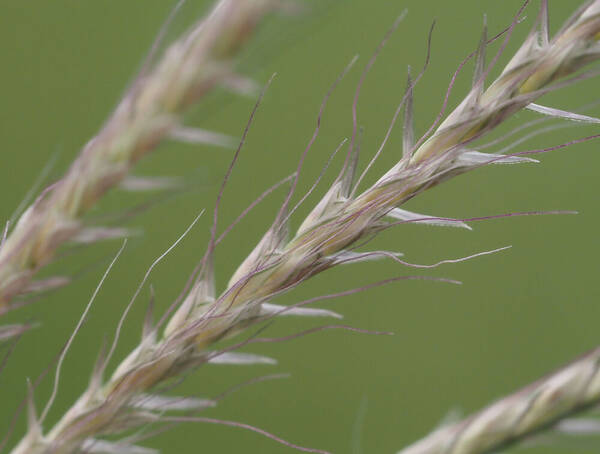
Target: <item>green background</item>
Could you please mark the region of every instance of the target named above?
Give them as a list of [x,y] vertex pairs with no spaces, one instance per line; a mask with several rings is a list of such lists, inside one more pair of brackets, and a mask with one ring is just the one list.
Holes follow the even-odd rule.
[[[279,344],[255,345],[250,351],[278,358],[278,366],[209,366],[191,375],[174,393],[213,396],[242,381],[269,373],[290,372],[291,378],[252,385],[228,397],[205,415],[254,424],[296,443],[339,453],[394,452],[434,428],[451,409],[470,412],[554,369],[599,343],[597,299],[600,209],[597,204],[598,143],[591,142],[541,156],[542,164],[485,168],[443,184],[410,202],[406,208],[438,216],[470,217],[529,210],[575,209],[579,216],[522,217],[473,223],[474,231],[406,225],[385,232],[373,246],[403,252],[410,261],[427,264],[512,244],[510,251],[417,274],[460,279],[464,286],[425,282],[401,282],[322,304],[345,315],[344,323],[360,328],[395,332],[395,336],[370,336],[334,330]],[[278,73],[261,106],[225,194],[219,224],[223,228],[267,187],[292,172],[313,130],[319,105],[329,86],[356,53],[360,61],[335,91],[324,115],[321,133],[309,156],[300,179],[300,194],[310,186],[336,144],[351,134],[351,100],[362,69],[396,16],[406,7],[409,13],[367,77],[359,103],[359,124],[364,127],[362,164],[376,151],[404,89],[407,64],[418,70],[423,63],[427,33],[432,19],[437,19],[430,67],[415,92],[417,133],[423,134],[439,110],[450,76],[461,59],[477,46],[484,13],[493,34],[508,25],[521,4],[519,0],[310,1],[302,13],[285,17],[271,16],[240,60],[240,70],[263,84],[274,71]],[[1,92],[0,219],[8,219],[46,162],[58,155],[51,178],[57,178],[105,120],[136,71],[173,2],[163,0],[89,1],[3,0],[0,17]],[[82,391],[104,338],[112,336],[116,322],[149,264],[175,240],[202,208],[211,212],[218,186],[234,152],[216,148],[167,143],[135,169],[137,175],[181,175],[191,187],[167,198],[158,194],[130,195],[114,190],[89,216],[99,216],[152,200],[156,205],[126,223],[144,231],[130,242],[103,288],[66,361],[58,400],[45,426],[57,419]],[[35,378],[46,369],[72,330],[118,242],[105,242],[62,257],[43,273],[76,275],[73,284],[4,319],[9,322],[34,319],[42,324],[19,342],[0,380],[0,434],[5,432],[15,408],[25,395],[26,377]],[[293,452],[270,440],[240,429],[203,425],[183,425],[146,443],[168,453]],[[159,314],[173,301],[205,249],[211,220],[206,214],[188,237],[152,274]],[[217,249],[217,276],[220,289],[272,221],[284,192],[277,192],[251,213]],[[416,271],[384,261],[343,267],[325,273],[277,300],[283,304]],[[187,116],[187,124],[240,136],[254,101],[218,91]],[[549,96],[541,102],[560,108],[577,108],[597,98],[597,79]],[[121,358],[138,340],[149,293],[146,288],[129,318],[116,355]],[[519,146],[515,151],[552,145],[597,132],[595,128],[576,126],[544,134]],[[401,133],[397,127],[387,148],[370,175],[370,183],[400,157]],[[174,38],[209,5],[208,1],[190,0],[168,34]],[[288,334],[329,321],[285,319],[268,328],[268,337]],[[568,16],[577,2],[550,1],[553,31]],[[526,22],[518,27],[502,63],[524,38],[536,13],[534,1]],[[453,107],[466,93],[471,77],[469,66],[450,97]],[[544,446],[530,452],[598,452],[592,447],[573,444],[570,448]],[[40,408],[49,395],[51,380],[46,378],[35,396]],[[522,112],[501,130],[505,132],[537,116]],[[295,227],[319,197],[313,196],[294,217]],[[336,174],[338,159],[326,178],[329,183]],[[24,432],[21,420],[15,434]]]

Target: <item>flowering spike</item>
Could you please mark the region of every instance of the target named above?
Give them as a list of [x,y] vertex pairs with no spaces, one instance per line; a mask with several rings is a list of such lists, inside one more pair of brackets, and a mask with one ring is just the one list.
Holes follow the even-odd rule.
[[219,85],[223,77],[228,78],[232,72],[235,57],[244,46],[264,17],[274,9],[277,0],[219,0],[203,20],[196,22],[178,39],[167,46],[161,57],[153,50],[150,58],[125,94],[104,126],[87,144],[58,184],[52,184],[25,212],[10,234],[0,252],[0,310],[4,310],[12,298],[20,292],[38,269],[49,263],[63,244],[79,231],[83,217],[109,189],[118,185],[138,161],[157,147],[179,123],[185,112]]
[[[592,17],[582,32],[580,19],[547,49],[539,49],[508,74],[492,84],[474,110],[470,103],[462,104],[441,123],[455,77],[450,84],[442,111],[409,161],[395,166],[377,182],[343,204],[344,189],[338,180],[304,236],[295,236],[286,244],[288,215],[282,210],[273,226],[237,272],[232,283],[206,311],[196,312],[199,290],[206,282],[197,281],[191,294],[184,301],[184,310],[177,323],[170,322],[164,337],[157,342],[148,337],[118,366],[112,377],[107,380],[93,405],[79,399],[48,433],[45,442],[52,447],[57,446],[66,454],[79,451],[84,439],[155,422],[169,422],[169,418],[152,411],[145,413],[127,406],[140,393],[169,386],[169,381],[207,361],[238,364],[273,363],[273,359],[229,353],[233,348],[211,352],[212,345],[260,320],[260,306],[326,269],[341,250],[355,249],[369,241],[373,234],[383,229],[381,217],[422,192],[461,172],[458,166],[474,166],[479,155],[464,149],[468,144],[480,138],[548,90],[555,89],[559,80],[583,68],[589,47],[596,44],[600,30],[600,17]],[[588,406],[598,399],[600,380],[598,356],[594,355],[573,374],[538,382],[535,399],[530,399],[530,389],[508,400],[508,405],[495,406],[453,429],[444,429],[453,452],[466,452],[470,442],[482,451],[503,446],[515,436],[545,426],[556,417]],[[425,217],[401,211],[392,211],[403,222],[446,222],[457,225],[462,221]],[[229,17],[262,1],[232,0],[232,8],[219,7],[216,12]],[[265,343],[289,339],[320,330],[336,328],[364,332],[344,325],[329,325],[286,337],[259,339]],[[420,265],[403,262],[387,253],[389,257],[414,268],[432,268],[444,263],[454,263],[490,253],[492,251],[452,260],[444,260],[432,265]],[[370,287],[363,287],[320,297],[326,299],[352,294]],[[216,245],[217,203],[209,251]],[[566,391],[574,388],[577,400],[566,402],[563,384],[567,384]],[[517,16],[507,31],[506,42],[518,20]],[[154,105],[146,95],[141,107]],[[402,276],[394,280],[421,278],[428,276]],[[494,415],[499,415],[500,431],[495,425]],[[600,0],[596,0],[592,7],[598,12]],[[284,206],[288,205],[294,191],[290,191]],[[16,450],[16,454],[39,451]],[[256,339],[251,338],[238,345],[245,345]],[[353,121],[353,143],[357,126]],[[120,322],[114,345],[122,328]],[[74,196],[81,197],[80,191],[76,189]],[[352,111],[356,119],[356,101]],[[484,157],[495,161],[495,156]],[[381,285],[394,279],[372,285]],[[496,216],[504,217],[523,213]]]
[[411,75],[411,69],[409,65],[408,70],[406,96],[406,101],[404,114],[403,135],[403,158],[407,160],[410,158],[415,142],[413,103],[414,102],[413,95],[413,83]]

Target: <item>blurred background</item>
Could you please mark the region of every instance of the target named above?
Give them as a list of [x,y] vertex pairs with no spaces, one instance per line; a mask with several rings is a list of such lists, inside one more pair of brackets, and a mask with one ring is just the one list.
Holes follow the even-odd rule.
[[[464,415],[542,376],[599,343],[597,265],[600,212],[597,202],[598,143],[590,142],[540,156],[541,164],[484,168],[448,182],[412,200],[405,208],[435,216],[473,217],[532,210],[578,210],[578,216],[517,217],[473,223],[473,231],[405,225],[386,231],[372,247],[404,252],[408,261],[426,264],[510,245],[508,251],[416,274],[459,279],[463,286],[421,281],[400,282],[320,305],[344,314],[346,324],[365,329],[394,332],[395,336],[371,336],[333,330],[278,344],[255,345],[249,351],[278,358],[278,366],[209,366],[189,376],[174,393],[213,397],[235,385],[266,374],[290,373],[290,378],[250,385],[227,397],[205,415],[253,424],[298,444],[340,453],[391,453],[426,434],[451,413]],[[296,14],[270,17],[239,60],[239,70],[262,84],[276,71],[277,75],[261,106],[224,195],[219,223],[221,230],[266,188],[292,172],[313,131],[319,106],[327,89],[356,53],[359,62],[335,91],[324,114],[321,132],[302,171],[298,195],[310,186],[339,142],[352,134],[351,101],[362,69],[394,20],[405,8],[409,12],[369,73],[360,96],[358,120],[364,131],[361,147],[363,166],[377,149],[405,88],[407,65],[416,73],[424,64],[428,27],[436,20],[430,66],[414,93],[417,134],[424,134],[439,110],[450,78],[458,63],[477,46],[485,13],[492,35],[509,25],[521,0],[388,1],[310,1]],[[133,77],[174,2],[161,0],[96,1],[4,1],[0,18],[1,83],[0,220],[9,218],[48,161],[55,160],[48,182],[59,177],[89,138],[100,128]],[[58,399],[46,425],[50,427],[83,390],[104,338],[111,338],[118,318],[149,265],[176,239],[203,208],[211,212],[220,183],[234,151],[166,142],[134,170],[137,175],[182,176],[189,185],[177,193],[128,194],[113,190],[89,216],[100,217],[150,203],[150,207],[126,218],[125,225],[144,232],[133,238],[105,284],[66,361]],[[4,322],[32,320],[41,324],[18,343],[0,379],[0,434],[4,434],[26,390],[25,377],[35,378],[47,368],[72,330],[108,262],[121,244],[115,240],[67,253],[44,271],[44,275],[74,275],[74,283],[5,318]],[[235,428],[202,425],[180,426],[146,443],[167,453],[208,452],[284,453],[293,451],[256,434]],[[205,249],[212,216],[205,215],[184,241],[152,273],[158,315],[175,299]],[[280,190],[255,209],[217,249],[216,270],[220,290],[271,223],[285,194]],[[383,261],[330,270],[276,301],[286,304],[396,276],[414,275],[416,271]],[[221,90],[208,97],[186,117],[186,124],[240,137],[255,99],[236,96]],[[541,103],[564,109],[576,109],[597,98],[597,78],[546,97]],[[574,125],[554,129],[518,145],[513,151],[541,148],[598,132],[595,128]],[[150,290],[146,287],[128,320],[116,356],[121,359],[138,341]],[[386,149],[364,183],[373,182],[401,157],[401,128],[396,128]],[[167,33],[172,40],[206,11],[211,1],[190,0]],[[267,337],[291,334],[329,321],[285,318],[268,327]],[[503,66],[529,31],[538,9],[534,1],[500,61]],[[324,181],[294,217],[295,228],[335,177],[341,161],[336,159]],[[600,443],[574,443],[533,448],[529,452],[597,452]],[[557,30],[579,2],[550,1],[552,30]],[[454,107],[469,90],[472,66],[466,67],[449,100]],[[537,116],[525,111],[499,130],[497,137]],[[49,395],[51,379],[44,380],[35,397],[41,407]],[[9,446],[13,446],[25,428],[21,417]],[[496,152],[511,141],[490,149]],[[599,115],[598,107],[585,113]]]

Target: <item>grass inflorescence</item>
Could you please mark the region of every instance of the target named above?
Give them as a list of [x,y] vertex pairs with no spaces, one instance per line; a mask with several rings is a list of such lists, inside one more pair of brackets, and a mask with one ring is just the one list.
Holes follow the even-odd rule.
[[[217,288],[214,266],[216,247],[230,228],[219,234],[219,212],[224,190],[269,83],[260,94],[222,184],[212,215],[211,237],[204,254],[182,294],[156,324],[149,315],[144,326],[141,342],[110,372],[107,367],[114,354],[124,319],[146,281],[147,274],[127,306],[114,340],[98,359],[87,388],[52,428],[45,431],[42,424],[53,402],[63,356],[58,361],[52,398],[38,417],[30,395],[28,431],[11,453],[15,454],[70,453],[99,449],[105,452],[140,452],[133,439],[126,437],[119,441],[103,438],[154,424],[182,422],[219,423],[258,431],[288,446],[313,453],[326,451],[301,447],[246,424],[203,417],[196,414],[216,403],[190,397],[173,398],[157,394],[157,390],[193,370],[210,363],[257,364],[273,362],[270,358],[236,351],[241,347],[263,342],[274,342],[325,329],[362,330],[336,323],[281,338],[260,337],[260,333],[225,348],[219,342],[284,315],[340,318],[336,312],[306,306],[400,280],[424,279],[453,283],[457,281],[413,274],[338,293],[319,296],[285,306],[273,303],[276,298],[326,270],[344,264],[386,258],[415,270],[473,259],[505,248],[425,265],[408,262],[396,251],[364,250],[378,233],[406,223],[470,228],[469,223],[483,218],[464,219],[422,215],[401,208],[406,202],[453,177],[490,164],[516,164],[537,162],[530,157],[575,143],[509,154],[481,153],[474,144],[519,111],[527,109],[559,119],[598,123],[593,117],[535,104],[540,96],[597,75],[589,66],[600,58],[600,0],[586,2],[552,38],[549,34],[547,1],[542,1],[535,27],[495,80],[487,82],[504,55],[507,45],[529,2],[525,3],[506,30],[490,38],[485,26],[477,50],[466,58],[453,77],[440,114],[422,138],[414,133],[413,93],[429,63],[429,51],[423,70],[414,78],[409,73],[406,90],[381,145],[363,172],[358,174],[356,103],[363,81],[374,60],[368,64],[355,93],[353,135],[336,150],[346,154],[337,178],[295,230],[290,226],[300,206],[316,188],[316,184],[293,204],[304,160],[319,132],[322,115],[331,92],[355,62],[349,65],[324,98],[314,131],[294,173],[276,186],[290,185],[283,202],[268,230],[221,290]],[[0,251],[0,304],[9,309],[12,298],[25,291],[37,269],[49,261],[60,244],[83,231],[82,215],[103,193],[123,179],[133,164],[167,135],[189,138],[194,135],[180,128],[182,110],[232,73],[228,60],[265,13],[275,7],[275,2],[220,0],[210,15],[172,45],[154,68],[141,74],[102,131],[89,143],[63,179],[46,191],[7,234]],[[598,350],[594,351],[554,374],[456,424],[446,426],[400,452],[408,454],[452,454],[483,453],[520,440],[600,400]],[[403,115],[402,158],[365,189],[361,184],[386,145],[395,121]],[[469,60],[475,64],[472,88],[455,110],[445,113],[456,77]],[[488,47],[496,41],[500,47],[487,64]],[[504,215],[554,214],[560,212],[529,212]],[[172,415],[181,409],[191,413],[181,416]]]

